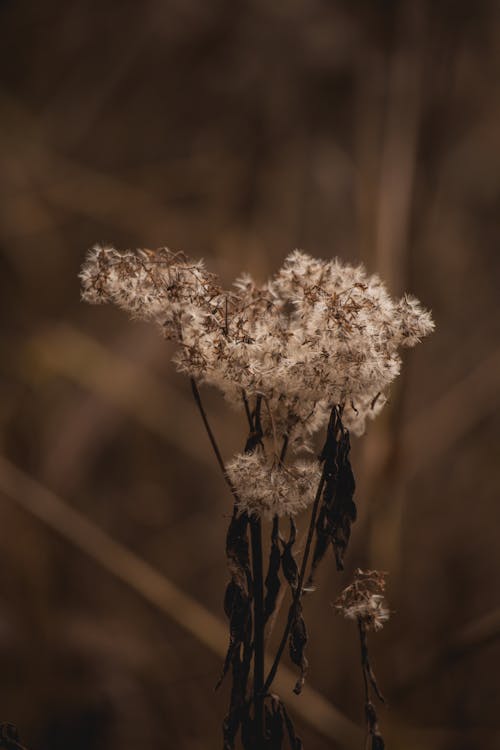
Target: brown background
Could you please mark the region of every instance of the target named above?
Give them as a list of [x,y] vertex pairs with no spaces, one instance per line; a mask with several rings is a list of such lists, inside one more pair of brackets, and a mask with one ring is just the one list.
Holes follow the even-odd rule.
[[[220,747],[220,725],[227,700],[227,686],[213,695],[222,659],[204,643],[211,630],[203,614],[187,631],[188,609],[176,603],[157,606],[144,598],[148,575],[108,539],[120,542],[222,621],[222,595],[225,583],[224,536],[230,504],[186,385],[169,364],[170,350],[146,325],[130,324],[119,311],[80,304],[77,272],[87,247],[100,240],[124,247],[167,245],[205,259],[227,284],[244,268],[265,279],[295,246],[319,256],[361,261],[382,275],[395,295],[409,289],[434,311],[438,331],[408,356],[389,409],[353,447],[359,514],[344,576],[336,574],[330,559],[322,571],[319,591],[307,601],[311,686],[352,721],[362,725],[362,690],[355,628],[335,617],[330,606],[356,565],[388,569],[392,621],[371,643],[372,658],[391,708],[379,712],[391,750],[491,750],[500,747],[499,632],[500,583],[498,422],[500,357],[498,330],[500,151],[500,7],[498,2],[403,2],[124,0],[27,3],[0,1],[0,302],[1,316],[0,609],[0,718],[16,721],[31,750],[140,749],[210,750]],[[353,747],[332,724],[326,732],[316,710],[296,718],[307,750]],[[243,442],[244,424],[211,392],[206,403],[227,456]],[[53,490],[61,503],[54,505],[43,488]]]

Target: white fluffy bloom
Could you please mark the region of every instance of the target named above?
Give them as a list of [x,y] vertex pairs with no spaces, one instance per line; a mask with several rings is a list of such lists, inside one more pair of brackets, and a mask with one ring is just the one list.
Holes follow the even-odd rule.
[[338,260],[318,260],[295,250],[274,277],[260,286],[248,275],[240,276],[231,291],[224,291],[215,276],[207,272],[203,264],[166,249],[118,252],[112,248],[96,246],[89,254],[81,272],[83,298],[91,303],[112,302],[127,310],[132,316],[156,322],[164,334],[178,343],[175,362],[179,370],[220,389],[230,401],[241,406],[242,389],[249,397],[263,396],[266,406],[261,415],[266,436],[289,436],[291,445],[296,448],[307,447],[310,437],[323,426],[333,405],[344,406],[344,425],[357,434],[363,433],[367,417],[375,417],[386,401],[387,389],[399,372],[401,361],[398,349],[403,346],[413,346],[434,328],[431,317],[413,297],[405,296],[399,301],[392,301],[379,277],[367,275],[363,267],[344,264]]
[[270,462],[259,450],[251,453],[237,454],[226,467],[227,474],[238,495],[237,507],[240,512],[272,518],[276,515],[280,517],[285,515],[294,516],[309,505],[313,501],[320,478],[320,467],[318,461],[298,461],[285,466],[276,461]]
[[365,600],[354,603],[349,607],[345,609],[345,617],[354,620],[360,619],[370,628],[376,631],[381,629],[385,623],[389,620],[390,614],[389,610],[386,608],[383,595],[371,594]]
[[195,330],[200,317],[209,318],[218,310],[221,304],[219,297],[223,290],[217,285],[215,276],[207,272],[202,261],[192,262],[180,253],[175,253],[165,248],[156,251],[144,250],[120,252],[111,247],[97,245],[89,252],[80,274],[82,285],[82,299],[94,304],[110,302],[126,310],[135,318],[157,322],[167,337],[182,340],[183,330]]
[[386,573],[378,571],[365,571],[356,569],[353,583],[344,590],[335,604],[336,610],[348,619],[360,621],[367,630],[379,631],[389,619],[390,612],[386,605],[384,597]]

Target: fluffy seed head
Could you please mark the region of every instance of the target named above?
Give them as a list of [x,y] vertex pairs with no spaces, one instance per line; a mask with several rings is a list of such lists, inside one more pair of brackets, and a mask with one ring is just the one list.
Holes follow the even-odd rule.
[[356,620],[363,624],[366,630],[379,631],[389,619],[390,613],[385,604],[384,595],[386,584],[386,573],[372,570],[366,571],[357,568],[354,575],[353,583],[344,590],[335,603],[335,610],[348,619]]
[[318,461],[309,461],[297,460],[286,466],[265,457],[262,452],[257,450],[251,453],[237,454],[226,467],[227,474],[238,495],[237,507],[241,513],[245,512],[249,515],[265,516],[271,519],[275,516],[294,516],[309,505],[313,500],[320,477],[320,467]]
[[138,318],[155,322],[165,336],[179,344],[174,359],[177,369],[221,390],[231,403],[241,406],[242,389],[249,398],[260,395],[265,401],[262,419],[265,436],[288,435],[292,449],[308,448],[311,435],[324,426],[332,405],[342,405],[344,426],[360,435],[368,418],[373,418],[383,407],[389,385],[399,373],[401,362],[398,348],[412,346],[434,329],[432,319],[415,298],[405,295],[399,302],[391,299],[379,277],[367,275],[363,267],[347,265],[336,259],[317,260],[297,250],[287,257],[281,269],[266,284],[258,284],[248,275],[241,276],[230,290],[224,290],[216,277],[206,271],[203,263],[166,249],[117,252],[113,247],[97,246],[90,250],[81,272],[83,300],[93,303],[112,302]]

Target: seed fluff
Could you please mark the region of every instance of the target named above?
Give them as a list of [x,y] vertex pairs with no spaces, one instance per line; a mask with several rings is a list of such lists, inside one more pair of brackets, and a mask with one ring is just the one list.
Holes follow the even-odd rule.
[[308,447],[312,436],[325,425],[332,404],[342,405],[344,426],[356,434],[363,434],[367,418],[374,418],[384,406],[390,384],[397,376],[401,367],[400,347],[412,347],[435,328],[431,316],[413,296],[392,301],[379,277],[367,274],[363,267],[344,264],[339,259],[317,260],[298,250],[291,253],[274,277],[260,286],[247,273],[239,278],[230,290],[224,290],[217,277],[206,270],[204,263],[167,249],[120,252],[111,247],[96,245],[88,254],[80,275],[83,299],[91,303],[114,303],[135,318],[155,322],[165,337],[179,344],[174,359],[177,369],[221,390],[229,401],[241,408],[242,389],[249,398],[260,394],[266,402],[262,422],[266,437],[275,434],[288,435],[293,449]]

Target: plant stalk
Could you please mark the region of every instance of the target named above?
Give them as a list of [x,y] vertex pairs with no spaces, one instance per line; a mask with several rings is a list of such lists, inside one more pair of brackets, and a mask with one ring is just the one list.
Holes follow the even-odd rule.
[[294,619],[297,605],[301,599],[303,586],[316,522],[317,514],[325,480],[325,474],[323,470],[314,503],[309,526],[307,539],[302,561],[297,587],[289,612],[286,626],[272,666],[263,688],[264,694],[268,691],[276,675],[281,658],[289,636]]
[[226,472],[224,461],[208,419],[195,378],[190,377],[192,393],[203,422],[212,448],[218,464],[223,475],[224,479],[236,501],[238,498],[237,493]]
[[260,518],[251,518],[250,523],[252,554],[253,576],[254,629],[254,683],[253,687],[254,703],[255,738],[255,749],[260,750],[264,747],[264,738],[265,734],[264,725],[264,629],[265,625],[264,616],[264,590],[262,544],[262,530]]

